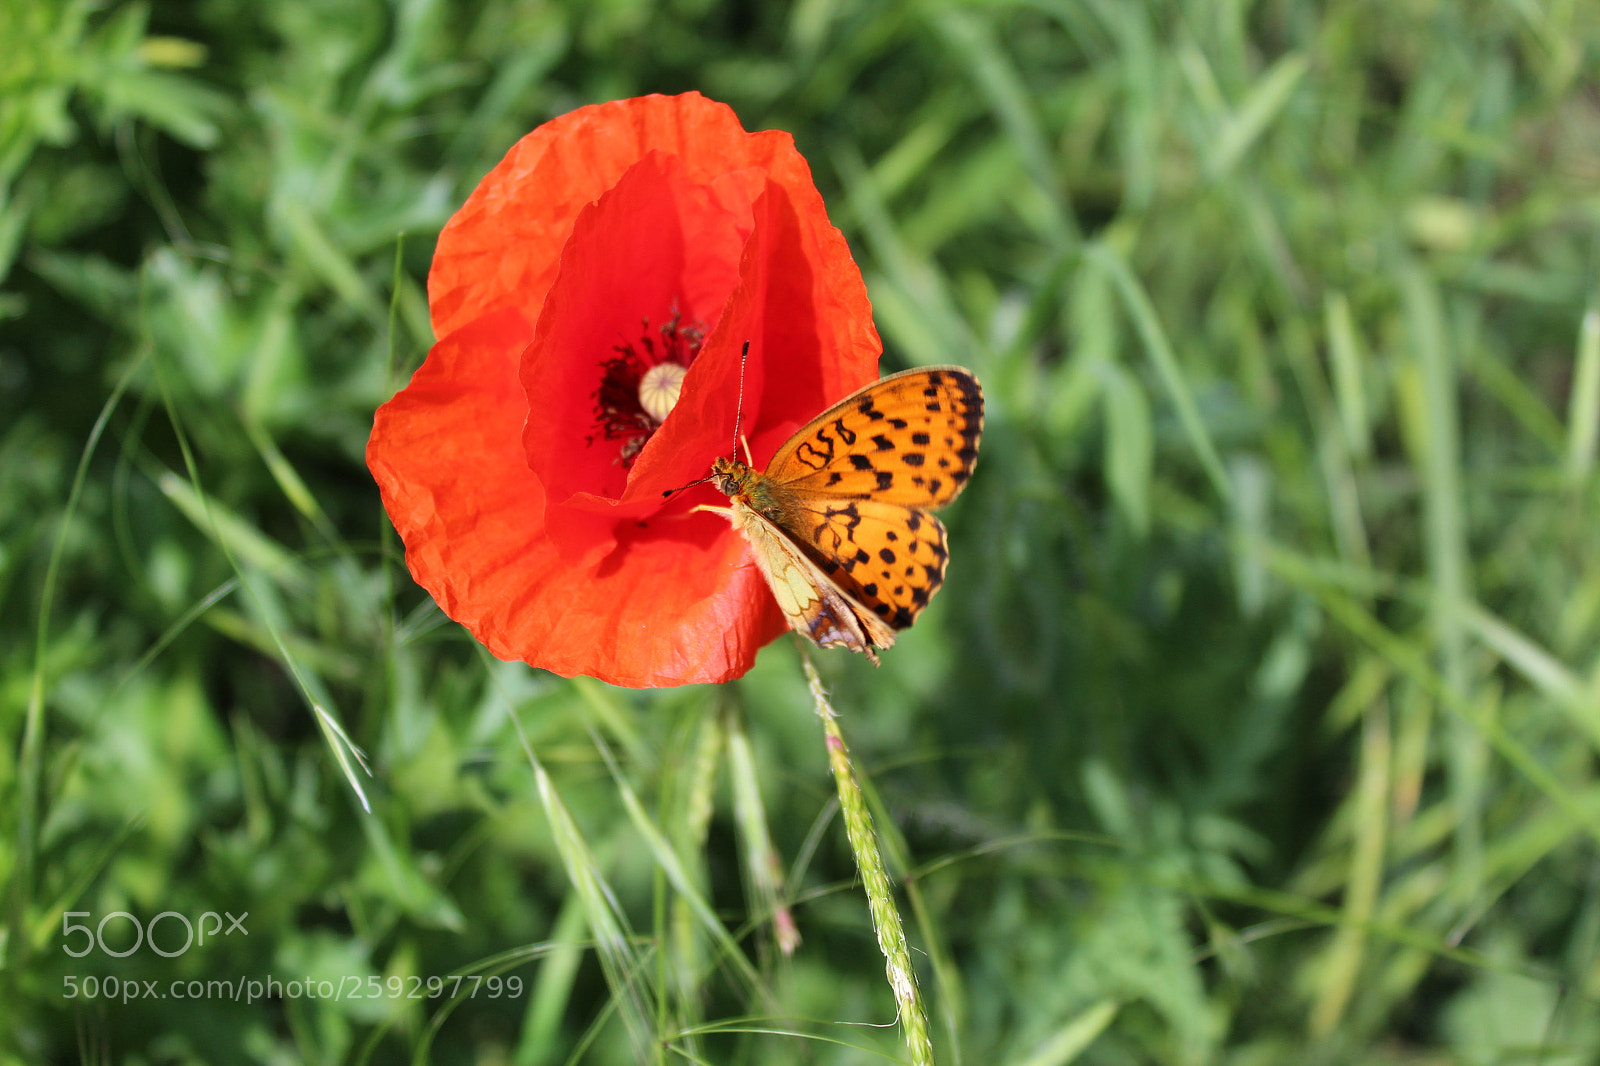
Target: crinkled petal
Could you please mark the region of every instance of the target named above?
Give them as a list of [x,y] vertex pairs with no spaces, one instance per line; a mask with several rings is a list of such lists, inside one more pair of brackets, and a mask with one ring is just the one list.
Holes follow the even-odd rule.
[[[757,168],[788,191],[806,230],[809,250],[827,258],[828,282],[857,290],[845,303],[866,306],[865,288],[841,235],[831,225],[807,164],[786,131],[745,132],[731,108],[692,92],[676,96],[651,95],[584,107],[549,121],[522,138],[486,176],[440,234],[429,278],[429,305],[436,336],[442,336],[490,310],[518,306],[529,320],[536,321],[579,211],[614,186],[628,169],[653,150],[681,158],[691,182],[713,185],[732,172]],[[852,328],[874,355],[880,349],[869,315]]]
[[[693,94],[647,97],[582,108],[525,136],[484,180],[440,236],[428,287],[437,344],[410,384],[378,412],[367,457],[417,580],[497,655],[634,687],[718,681],[741,675],[785,624],[742,540],[720,516],[692,512],[693,503],[721,501],[707,485],[663,501],[662,492],[706,475],[713,457],[731,452],[736,421],[762,463],[795,428],[875,375],[879,344],[862,278],[787,133],[745,133],[730,108]],[[594,399],[611,347],[635,341],[645,318],[659,327],[675,311],[711,330],[684,380],[679,404],[625,471],[618,442],[595,441]]]
[[[587,554],[606,533],[604,523],[650,515],[661,509],[663,492],[683,483],[636,485],[620,460],[620,443],[600,436],[596,414],[596,393],[605,361],[626,343],[640,350],[665,319],[677,316],[685,325],[717,321],[738,280],[741,254],[752,225],[750,198],[731,202],[710,187],[689,183],[680,159],[652,152],[627,172],[612,190],[581,212],[533,337],[521,360],[521,380],[529,402],[529,416],[522,435],[529,465],[546,489],[548,526],[569,558]],[[625,489],[631,489],[627,507],[618,507]],[[753,189],[762,188],[760,172],[754,172]]]
[[566,676],[586,674],[615,684],[638,687],[726,681],[747,671],[758,648],[782,631],[784,624],[737,535],[720,516],[702,513],[625,527],[608,553],[583,568],[563,561],[543,530],[543,491],[526,464],[519,433],[527,408],[517,377],[517,356],[533,328],[516,310],[506,310],[480,320],[437,343],[406,389],[378,410],[367,460],[403,542],[410,571],[444,609],[501,658],[516,658]]

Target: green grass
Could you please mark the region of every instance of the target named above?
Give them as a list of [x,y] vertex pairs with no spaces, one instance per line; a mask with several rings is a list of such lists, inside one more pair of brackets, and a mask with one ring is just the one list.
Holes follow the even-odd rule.
[[[845,653],[817,654],[895,885],[936,1061],[944,1064],[1585,1063],[1600,1059],[1600,272],[1600,18],[1584,3],[1191,3],[686,0],[135,4],[10,0],[0,23],[0,687],[1,1061],[845,1063],[910,1060],[797,651],[785,639],[733,686],[638,693],[495,662],[412,584],[361,457],[372,414],[428,349],[424,280],[436,230],[511,142],[546,118],[588,101],[694,88],[734,106],[747,127],[791,130],[866,275],[890,369],[936,361],[971,366],[985,383],[989,418],[975,482],[954,508],[948,586],[877,671]],[[421,989],[423,997],[67,1000],[66,985],[268,978]],[[90,925],[113,913],[249,916],[179,956],[72,954]],[[500,978],[501,995],[425,995],[458,974]],[[773,915],[790,915],[804,942],[780,951]],[[119,917],[103,930],[113,951],[133,938]]]

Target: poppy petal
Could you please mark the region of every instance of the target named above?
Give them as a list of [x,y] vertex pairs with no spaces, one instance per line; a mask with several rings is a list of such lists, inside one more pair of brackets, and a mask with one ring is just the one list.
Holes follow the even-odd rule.
[[[429,278],[430,308],[438,341],[411,383],[378,411],[367,457],[417,580],[497,655],[633,687],[720,681],[741,675],[785,623],[742,539],[721,517],[693,511],[695,501],[719,499],[709,487],[664,498],[662,493],[704,476],[715,456],[729,453],[736,423],[762,461],[816,411],[875,377],[879,343],[861,276],[787,133],[745,133],[731,109],[693,94],[653,96],[582,108],[530,133],[490,172],[441,234]],[[670,358],[689,363],[666,419],[629,408],[638,344],[652,361],[667,358],[649,345],[651,323],[666,337],[668,323],[687,326],[692,342],[674,331]]]
[[[522,434],[529,464],[545,486],[550,507],[562,507],[576,492],[615,501],[628,485],[629,472],[618,460],[618,444],[594,438],[594,396],[604,362],[619,345],[638,337],[670,314],[689,322],[717,320],[738,279],[740,253],[751,227],[749,203],[730,211],[705,187],[689,183],[681,160],[652,152],[627,172],[601,199],[580,213],[533,337],[521,360],[521,382],[529,401],[530,416]],[[664,486],[655,486],[649,510],[658,509]]]
[[501,658],[518,658],[565,676],[583,673],[615,684],[633,686],[718,682],[744,674],[757,650],[784,629],[784,621],[725,521],[708,513],[674,517],[622,530],[606,554],[582,567],[563,560],[543,531],[543,490],[525,462],[519,433],[526,410],[516,378],[516,353],[532,329],[517,311],[507,310],[486,317],[437,343],[406,389],[378,410],[368,452],[369,465],[405,545],[408,568],[444,609]]

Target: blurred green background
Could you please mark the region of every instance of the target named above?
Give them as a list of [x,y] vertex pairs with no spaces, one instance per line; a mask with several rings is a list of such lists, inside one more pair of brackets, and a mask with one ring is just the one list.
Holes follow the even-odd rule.
[[[139,4],[0,0],[0,874],[0,1062],[862,1063],[905,1054],[794,646],[783,639],[737,685],[638,693],[495,662],[411,583],[361,456],[372,416],[430,345],[423,281],[438,227],[517,136],[588,101],[696,88],[735,107],[746,127],[791,130],[866,274],[890,370],[932,361],[970,365],[986,385],[989,418],[976,480],[947,516],[954,555],[945,591],[878,669],[842,652],[816,656],[875,802],[943,1064],[1592,1063],[1600,1060],[1600,474],[1600,8],[1584,2],[955,0],[211,1]],[[149,999],[143,981],[351,980],[401,996]],[[172,958],[129,944],[165,911],[249,917]],[[791,958],[775,947],[773,906],[787,907],[804,941]],[[486,979],[432,999],[427,980]]]

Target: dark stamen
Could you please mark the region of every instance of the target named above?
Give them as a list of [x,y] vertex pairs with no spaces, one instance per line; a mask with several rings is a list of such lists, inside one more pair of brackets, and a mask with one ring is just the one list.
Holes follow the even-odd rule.
[[660,348],[651,334],[648,318],[643,323],[643,332],[637,344],[625,343],[614,346],[615,355],[601,362],[601,382],[593,394],[595,432],[585,439],[592,446],[598,439],[622,441],[617,461],[628,468],[661,423],[645,410],[640,398],[640,384],[651,368],[664,363],[674,363],[686,369],[698,354],[704,341],[706,330],[703,324],[684,325],[675,306],[670,319],[659,327]]

